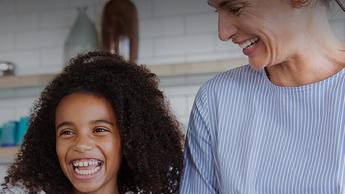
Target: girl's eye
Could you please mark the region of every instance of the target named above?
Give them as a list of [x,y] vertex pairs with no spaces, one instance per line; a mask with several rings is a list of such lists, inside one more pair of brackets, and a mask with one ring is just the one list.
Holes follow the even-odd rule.
[[60,132],[59,136],[69,136],[73,135],[73,131],[71,130],[64,130]]
[[108,129],[97,127],[99,128],[95,128],[94,131],[96,133],[108,132],[109,130]]

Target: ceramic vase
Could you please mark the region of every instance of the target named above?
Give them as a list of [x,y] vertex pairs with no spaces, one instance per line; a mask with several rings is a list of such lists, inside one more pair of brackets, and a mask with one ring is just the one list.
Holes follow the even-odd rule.
[[85,52],[99,50],[99,44],[97,30],[95,26],[91,20],[87,15],[87,9],[88,8],[84,7],[82,8],[78,8],[78,15],[68,35],[64,45],[64,59],[65,65],[72,58],[80,54],[87,53]]

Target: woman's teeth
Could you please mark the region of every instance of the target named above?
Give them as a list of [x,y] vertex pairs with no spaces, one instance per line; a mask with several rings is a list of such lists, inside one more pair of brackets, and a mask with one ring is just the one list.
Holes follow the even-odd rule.
[[243,50],[244,49],[248,48],[252,46],[256,43],[258,42],[259,38],[258,37],[254,37],[254,38],[248,40],[240,44],[240,46]]

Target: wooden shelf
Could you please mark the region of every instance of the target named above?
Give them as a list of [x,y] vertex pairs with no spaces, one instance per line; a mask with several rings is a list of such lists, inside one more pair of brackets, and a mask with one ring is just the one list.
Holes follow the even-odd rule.
[[0,89],[13,89],[20,88],[33,87],[42,86],[47,84],[57,75],[53,74],[44,74],[40,75],[20,76],[10,76],[0,77]]
[[[206,62],[190,63],[175,64],[165,65],[149,65],[147,66],[152,72],[157,74],[160,77],[180,76],[189,75],[203,74],[210,73],[215,73],[225,71],[235,67],[237,67],[247,63],[247,60],[244,58],[240,58],[238,59],[218,60]],[[0,89],[15,89],[35,87],[44,86],[48,84],[57,74],[42,74],[40,75],[16,76],[0,77]]]
[[218,60],[205,62],[189,63],[176,64],[166,65],[153,65],[147,66],[151,71],[161,77],[173,76],[190,75],[200,74],[215,73],[221,72],[237,67],[247,64],[248,62],[246,58],[240,58],[236,59]]
[[20,147],[10,147],[6,148],[0,148],[0,164],[11,164],[14,160],[16,157],[17,152],[18,154],[19,148]]

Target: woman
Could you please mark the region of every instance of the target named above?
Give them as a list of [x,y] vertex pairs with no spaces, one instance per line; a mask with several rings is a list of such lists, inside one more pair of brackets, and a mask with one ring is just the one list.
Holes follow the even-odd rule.
[[9,174],[5,179],[4,192],[14,186],[22,186],[29,193],[36,193],[42,190],[47,193],[65,194],[69,193],[112,194],[132,192],[137,193],[177,193],[182,165],[181,136],[177,122],[168,110],[163,94],[158,88],[156,76],[144,67],[128,63],[118,56],[106,53],[93,52],[78,57],[72,60],[71,64],[46,87],[34,109],[29,128],[17,159],[9,170]]
[[219,18],[219,38],[224,41],[231,41],[242,48],[249,61],[249,65],[225,72],[217,76],[202,86],[197,94],[190,119],[186,143],[184,171],[180,193],[212,194],[216,193],[231,194],[249,193],[264,194],[291,193],[295,194],[340,193],[345,192],[345,53],[345,45],[333,34],[327,18],[327,9],[329,0],[209,0],[209,5],[215,8]]

